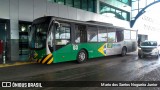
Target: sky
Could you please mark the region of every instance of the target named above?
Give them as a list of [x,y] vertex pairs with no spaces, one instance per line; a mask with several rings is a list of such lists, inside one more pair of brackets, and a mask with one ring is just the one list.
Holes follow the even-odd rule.
[[159,3],[157,3],[149,7],[145,10],[145,13],[140,16],[136,21],[133,27],[133,28],[138,30],[138,34],[141,34],[148,35],[148,40],[156,40],[157,42],[157,39],[160,43],[159,37],[160,39],[160,7],[159,9],[160,5],[160,1]]

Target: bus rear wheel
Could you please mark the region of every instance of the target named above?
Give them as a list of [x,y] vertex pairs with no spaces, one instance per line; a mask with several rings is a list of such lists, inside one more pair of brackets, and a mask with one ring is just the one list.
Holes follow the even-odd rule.
[[77,62],[80,63],[85,62],[87,59],[87,54],[85,50],[80,50],[80,52],[78,54],[77,58]]
[[122,57],[126,55],[127,51],[126,47],[123,47],[121,53],[121,55]]

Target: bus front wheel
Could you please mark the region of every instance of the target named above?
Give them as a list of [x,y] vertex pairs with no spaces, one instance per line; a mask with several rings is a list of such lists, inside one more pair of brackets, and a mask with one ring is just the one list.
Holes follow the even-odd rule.
[[126,55],[127,51],[126,47],[123,47],[121,53],[121,55],[122,57]]
[[78,54],[77,58],[77,62],[80,63],[85,62],[87,59],[87,54],[85,50],[80,50],[80,52]]

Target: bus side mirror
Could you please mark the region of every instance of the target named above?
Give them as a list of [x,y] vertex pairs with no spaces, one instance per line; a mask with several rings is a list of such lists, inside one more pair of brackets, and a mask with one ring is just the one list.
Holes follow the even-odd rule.
[[28,27],[28,31],[30,34],[31,30],[31,25],[29,25]]
[[60,23],[56,21],[54,22],[56,27],[59,28],[61,27]]

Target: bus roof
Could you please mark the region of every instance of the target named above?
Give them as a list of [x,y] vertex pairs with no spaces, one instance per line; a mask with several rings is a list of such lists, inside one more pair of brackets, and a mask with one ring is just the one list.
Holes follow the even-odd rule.
[[128,28],[117,26],[112,25],[114,24],[102,22],[90,20],[91,21],[82,21],[70,19],[63,18],[52,16],[45,16],[43,17],[38,18],[33,21],[33,24],[37,24],[38,23],[47,21],[48,22],[53,19],[56,20],[64,22],[68,22],[80,24],[84,24],[98,26],[107,27],[111,27],[124,29],[128,29],[132,30],[134,29]]

